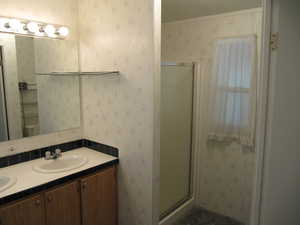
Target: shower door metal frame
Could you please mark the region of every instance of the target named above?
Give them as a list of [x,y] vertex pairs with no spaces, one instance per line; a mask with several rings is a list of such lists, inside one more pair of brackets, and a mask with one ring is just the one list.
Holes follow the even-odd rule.
[[8,119],[7,112],[7,106],[6,93],[5,89],[4,68],[3,50],[3,48],[0,44],[0,90],[2,98],[2,104],[0,107],[3,107],[3,114],[2,116],[4,117],[3,120],[6,128],[5,131],[7,141],[10,139],[9,134],[9,129],[8,122],[7,117]]
[[187,196],[185,196],[182,200],[178,201],[175,205],[165,212],[160,215],[159,216],[159,220],[162,221],[163,220],[186,203],[193,198],[194,190],[194,170],[195,164],[193,158],[195,154],[195,128],[196,126],[194,122],[196,118],[195,106],[197,103],[196,99],[197,91],[196,67],[196,63],[192,62],[193,63],[179,62],[163,62],[162,61],[161,66],[180,66],[182,67],[187,66],[191,66],[193,71],[192,77],[193,87],[192,102],[191,129],[190,146],[189,163],[190,161],[189,170],[189,190]]

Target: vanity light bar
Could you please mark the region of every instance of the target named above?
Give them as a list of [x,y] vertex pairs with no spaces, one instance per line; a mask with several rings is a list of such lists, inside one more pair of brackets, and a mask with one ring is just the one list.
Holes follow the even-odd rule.
[[0,17],[0,32],[9,33],[19,34],[31,36],[45,37],[62,39],[67,37],[69,33],[69,29],[65,26],[49,24],[44,23],[40,22],[24,20],[25,19],[20,19],[4,17]]

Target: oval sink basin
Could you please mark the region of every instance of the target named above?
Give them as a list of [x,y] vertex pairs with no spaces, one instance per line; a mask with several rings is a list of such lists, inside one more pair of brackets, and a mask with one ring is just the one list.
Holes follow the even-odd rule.
[[2,191],[6,190],[11,187],[16,183],[17,180],[18,179],[5,176],[0,176],[0,192],[4,192]]
[[79,168],[88,162],[88,159],[85,157],[78,155],[71,155],[67,156],[63,156],[57,159],[45,160],[40,163],[40,164],[33,167],[34,170],[41,173],[56,173],[68,171]]

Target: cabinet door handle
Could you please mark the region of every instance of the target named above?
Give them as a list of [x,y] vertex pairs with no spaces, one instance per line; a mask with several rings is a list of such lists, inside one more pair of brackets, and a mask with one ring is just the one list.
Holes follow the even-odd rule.
[[50,194],[47,198],[48,202],[51,202],[53,198],[52,197]]
[[38,198],[35,202],[36,206],[38,206],[42,203],[41,202]]

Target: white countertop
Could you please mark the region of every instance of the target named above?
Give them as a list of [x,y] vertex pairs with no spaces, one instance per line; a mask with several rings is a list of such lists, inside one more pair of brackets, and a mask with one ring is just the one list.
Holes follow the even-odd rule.
[[118,158],[99,152],[84,147],[82,148],[76,149],[63,153],[63,155],[70,155],[74,154],[83,156],[88,158],[88,162],[79,168],[68,171],[57,173],[51,173],[45,174],[34,171],[33,168],[36,165],[40,164],[44,158],[34,160],[21,163],[0,169],[0,175],[3,176],[13,177],[17,179],[15,185],[0,193],[0,198],[1,198],[29,189],[42,185],[73,174],[83,171],[117,159]]

